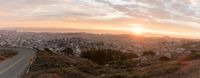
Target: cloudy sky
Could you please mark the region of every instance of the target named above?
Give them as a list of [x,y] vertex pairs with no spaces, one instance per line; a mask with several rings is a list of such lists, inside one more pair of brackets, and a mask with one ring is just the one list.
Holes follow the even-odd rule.
[[164,33],[173,34],[183,34],[192,35],[200,33],[200,0],[0,0],[0,27],[32,27],[55,28],[90,29],[100,29],[130,31],[136,26],[143,28],[143,31],[148,32]]

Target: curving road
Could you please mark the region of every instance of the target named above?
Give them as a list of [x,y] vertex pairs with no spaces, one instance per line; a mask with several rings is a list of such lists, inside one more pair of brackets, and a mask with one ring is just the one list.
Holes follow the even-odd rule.
[[13,57],[0,62],[0,78],[20,78],[21,74],[23,74],[27,67],[30,65],[31,61],[35,56],[36,55],[34,50],[26,48],[4,48],[6,47],[2,48],[2,46],[0,49],[12,49],[17,51],[18,53],[17,55]]

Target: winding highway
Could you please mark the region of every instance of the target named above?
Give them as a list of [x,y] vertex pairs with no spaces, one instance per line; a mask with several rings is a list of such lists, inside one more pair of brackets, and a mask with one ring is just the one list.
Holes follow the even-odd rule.
[[26,48],[10,48],[0,47],[0,49],[10,49],[14,50],[18,52],[18,54],[13,57],[10,58],[0,62],[0,78],[20,78],[20,77],[28,67],[30,65],[31,61],[35,56],[36,55],[34,50]]

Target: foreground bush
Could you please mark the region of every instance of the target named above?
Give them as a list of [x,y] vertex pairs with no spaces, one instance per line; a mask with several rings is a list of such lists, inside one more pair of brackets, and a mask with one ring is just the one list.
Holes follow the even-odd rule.
[[[172,60],[161,62],[157,62],[153,64],[146,66],[138,66],[140,61],[138,60],[137,55],[133,54],[125,53],[119,51],[109,50],[95,50],[93,51],[89,51],[85,52],[87,57],[89,57],[94,60],[96,58],[98,59],[97,62],[98,63],[99,59],[97,58],[112,59],[112,60],[107,61],[103,61],[105,65],[98,65],[98,64],[94,63],[96,60],[93,62],[89,60],[84,58],[73,56],[67,56],[57,55],[51,52],[42,51],[38,51],[38,57],[31,67],[28,75],[27,78],[162,78],[161,76],[172,74],[179,70],[181,66],[180,65],[178,61],[170,61]],[[166,60],[165,56],[163,60]],[[105,64],[107,63],[109,63],[109,64]],[[105,54],[107,55],[102,55]],[[130,59],[133,58],[135,59]]]
[[99,50],[92,50],[86,51],[81,53],[81,57],[86,58],[93,61],[94,62],[101,65],[104,65],[114,61],[121,61],[129,59],[135,58],[139,57],[135,54],[133,53],[126,53],[119,51],[107,49],[103,49]]

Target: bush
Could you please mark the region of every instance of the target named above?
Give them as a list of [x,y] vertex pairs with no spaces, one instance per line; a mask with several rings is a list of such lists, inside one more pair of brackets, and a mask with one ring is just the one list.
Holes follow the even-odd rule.
[[44,48],[44,50],[48,52],[53,52],[48,48]]
[[0,61],[1,61],[14,56],[17,55],[17,52],[13,50],[7,49],[3,49],[1,50],[0,51]]
[[163,56],[158,59],[161,61],[169,61],[170,59],[170,58],[166,56]]
[[72,48],[66,47],[68,48],[65,48],[62,52],[66,55],[74,55],[74,52]]
[[151,50],[149,50],[144,52],[143,52],[142,56],[154,56],[155,54],[155,52]]
[[200,52],[196,51],[191,51],[190,55],[189,55],[191,59],[195,59],[200,58]]
[[110,63],[108,62],[118,61],[122,61],[128,59],[135,58],[139,57],[135,54],[133,53],[126,53],[119,51],[107,49],[103,49],[99,50],[92,50],[86,51],[81,53],[81,57],[88,59],[98,64],[103,65]]
[[0,56],[0,61],[5,60],[5,57],[1,55]]

